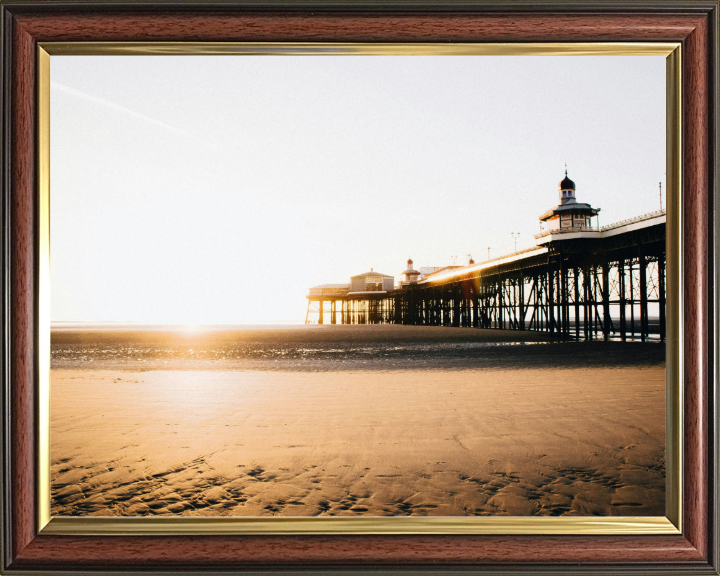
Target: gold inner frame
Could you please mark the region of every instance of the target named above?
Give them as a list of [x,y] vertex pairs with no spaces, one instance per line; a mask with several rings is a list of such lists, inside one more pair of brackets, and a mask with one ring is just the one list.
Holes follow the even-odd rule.
[[[61,42],[39,44],[37,60],[38,117],[37,132],[38,217],[38,350],[37,441],[38,475],[37,494],[39,531],[44,534],[120,535],[229,534],[568,534],[599,535],[677,534],[681,533],[682,455],[682,306],[681,275],[682,271],[681,204],[681,48],[679,43],[546,43],[447,44],[309,43]],[[361,517],[345,518],[275,517],[51,517],[50,436],[50,55],[465,55],[579,55],[660,55],[666,57],[666,155],[667,175],[666,198],[667,323],[666,336],[666,517]]]

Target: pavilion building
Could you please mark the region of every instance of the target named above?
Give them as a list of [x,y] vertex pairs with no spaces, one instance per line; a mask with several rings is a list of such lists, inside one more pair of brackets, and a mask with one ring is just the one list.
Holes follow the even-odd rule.
[[419,280],[421,273],[420,271],[413,268],[413,260],[408,258],[407,264],[407,268],[402,274],[402,279],[399,285],[404,285],[416,283]]
[[592,225],[592,217],[597,215],[601,209],[595,208],[586,203],[578,203],[576,197],[576,184],[568,177],[566,168],[565,173],[565,177],[559,184],[559,196],[560,204],[542,214],[539,218],[545,225],[545,231],[557,230],[590,228]]

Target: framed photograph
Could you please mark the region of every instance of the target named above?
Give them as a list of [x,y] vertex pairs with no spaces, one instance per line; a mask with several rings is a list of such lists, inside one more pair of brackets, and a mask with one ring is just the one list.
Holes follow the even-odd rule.
[[717,258],[717,2],[585,5],[298,3],[104,3],[2,2],[3,182],[3,573],[218,572],[479,572],[718,573]]

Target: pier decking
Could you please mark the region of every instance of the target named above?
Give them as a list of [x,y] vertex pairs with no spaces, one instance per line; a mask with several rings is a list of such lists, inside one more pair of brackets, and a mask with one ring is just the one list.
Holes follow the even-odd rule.
[[549,230],[536,236],[535,247],[480,263],[448,270],[432,275],[421,281],[390,290],[352,292],[338,284],[325,291],[318,286],[309,293],[306,323],[359,324],[388,323],[415,325],[533,330],[574,339],[665,339],[666,311],[666,213],[662,210],[599,228],[587,226]]

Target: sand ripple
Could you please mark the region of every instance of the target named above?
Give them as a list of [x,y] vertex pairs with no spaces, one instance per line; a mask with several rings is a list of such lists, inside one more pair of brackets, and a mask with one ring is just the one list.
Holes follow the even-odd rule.
[[508,364],[513,370],[483,367],[436,370],[334,371],[52,370],[51,391],[52,514],[59,515],[201,515],[205,516],[340,515],[664,515],[665,481],[665,369],[661,363],[589,368],[565,368],[562,357],[546,355],[543,369],[513,369],[524,361],[521,353]]
[[432,474],[417,471],[409,477],[374,473],[371,469],[354,470],[339,474],[328,474],[317,466],[292,473],[286,468],[267,470],[259,466],[240,468],[234,479],[217,475],[204,459],[199,458],[177,469],[132,479],[107,467],[73,467],[72,461],[58,465],[53,486],[53,515],[151,516],[156,515],[221,516],[430,516],[538,515],[545,516],[574,515],[664,515],[664,462],[649,466],[625,465],[611,472],[586,468],[543,468],[543,472],[527,477],[520,473],[493,472],[487,476],[471,476],[455,470],[438,471]]

